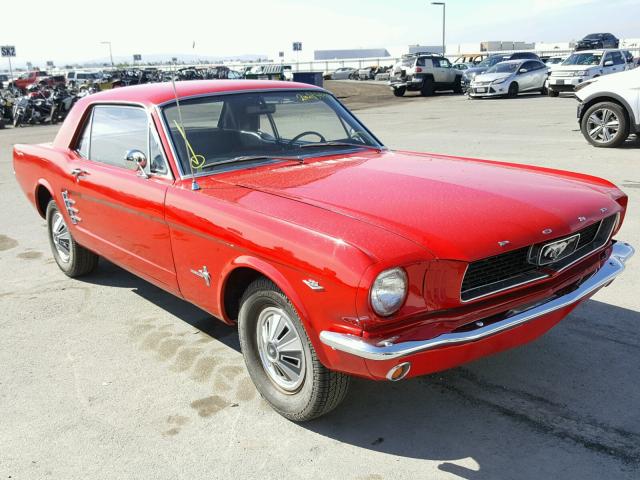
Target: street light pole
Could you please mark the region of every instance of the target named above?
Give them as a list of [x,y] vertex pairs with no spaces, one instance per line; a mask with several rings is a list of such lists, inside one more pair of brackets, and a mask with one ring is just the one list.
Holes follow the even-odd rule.
[[445,30],[446,8],[446,3],[444,2],[431,2],[432,5],[440,5],[443,7],[442,20],[442,54],[444,57],[445,53]]
[[111,66],[114,67],[114,65],[112,53],[112,48],[111,41],[102,41],[101,44],[106,44],[109,46],[109,50]]

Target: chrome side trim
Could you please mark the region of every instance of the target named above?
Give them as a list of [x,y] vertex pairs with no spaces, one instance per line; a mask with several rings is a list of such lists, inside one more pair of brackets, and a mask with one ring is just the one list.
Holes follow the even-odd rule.
[[600,269],[596,273],[586,280],[574,291],[508,317],[500,321],[468,332],[452,333],[447,333],[431,339],[405,342],[394,344],[389,342],[376,344],[370,343],[357,336],[327,331],[322,331],[319,336],[322,343],[336,350],[342,351],[363,358],[376,361],[397,359],[436,348],[451,345],[468,343],[483,339],[503,331],[523,324],[573,304],[594,293],[599,289],[607,285],[623,272],[625,264],[635,251],[631,245],[621,242],[617,242],[613,246],[611,255]]

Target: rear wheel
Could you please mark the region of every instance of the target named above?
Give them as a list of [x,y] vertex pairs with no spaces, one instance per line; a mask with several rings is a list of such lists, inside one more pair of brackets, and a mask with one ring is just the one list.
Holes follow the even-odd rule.
[[393,94],[397,97],[403,97],[406,91],[406,87],[398,87],[400,88],[394,88],[393,90]]
[[80,245],[73,239],[63,216],[54,200],[51,200],[47,206],[46,217],[49,236],[49,241],[55,261],[61,270],[68,276],[73,278],[87,274],[94,270],[97,265],[99,257],[94,253],[86,249]]
[[425,78],[424,78],[422,86],[420,92],[422,96],[432,96],[434,93],[434,81],[432,77],[427,77]]
[[246,290],[241,300],[238,324],[241,348],[247,369],[257,389],[266,401],[280,414],[293,421],[307,421],[325,414],[334,409],[344,398],[347,394],[350,378],[343,374],[329,370],[320,363],[298,315],[293,306],[281,290],[272,282],[264,277],[253,282]]
[[510,98],[515,98],[518,94],[519,90],[519,86],[516,82],[512,82],[509,86],[507,96]]
[[619,146],[626,140],[629,135],[629,124],[624,110],[620,105],[610,102],[601,102],[590,107],[585,113],[581,121],[581,130],[586,140],[595,147],[615,147]]
[[550,97],[557,97],[559,96],[559,92],[550,88],[548,88],[547,91],[547,95]]

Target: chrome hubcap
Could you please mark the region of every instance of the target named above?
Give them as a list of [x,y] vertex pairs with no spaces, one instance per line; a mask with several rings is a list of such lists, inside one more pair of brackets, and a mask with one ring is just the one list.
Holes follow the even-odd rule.
[[52,231],[51,233],[54,246],[59,257],[62,262],[67,263],[70,261],[71,253],[71,236],[63,217],[59,211],[53,214],[52,225]]
[[298,390],[304,381],[305,371],[305,358],[301,339],[289,316],[282,309],[274,307],[268,307],[260,312],[257,323],[257,345],[262,364],[272,382],[287,393],[293,393]]
[[590,137],[597,143],[606,143],[613,139],[617,134],[620,127],[620,123],[618,117],[612,110],[605,108],[594,111],[587,120],[587,130]]

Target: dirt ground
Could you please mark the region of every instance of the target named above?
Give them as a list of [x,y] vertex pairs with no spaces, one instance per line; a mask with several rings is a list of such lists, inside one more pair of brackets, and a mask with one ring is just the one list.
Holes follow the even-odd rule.
[[324,88],[330,91],[348,107],[352,110],[359,110],[367,108],[382,106],[399,102],[398,98],[394,96],[386,82],[376,82],[341,80],[324,80]]

